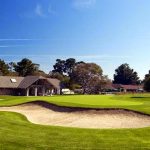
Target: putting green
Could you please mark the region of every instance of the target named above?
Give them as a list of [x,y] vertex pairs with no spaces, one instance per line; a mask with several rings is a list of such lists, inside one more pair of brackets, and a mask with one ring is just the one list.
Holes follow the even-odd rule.
[[87,96],[76,96],[72,97],[74,96],[58,97],[53,98],[49,101],[59,104],[62,104],[70,106],[72,105],[73,107],[73,105],[78,106],[85,106],[83,105],[87,106],[90,105],[88,106],[106,107],[110,107],[115,106],[113,107],[124,106],[141,105],[144,103],[140,101],[129,100],[123,99],[123,100],[115,98],[117,97],[115,96],[105,95],[103,96],[99,95],[101,96],[93,95],[89,96],[85,95]]
[[143,101],[137,100],[138,99],[134,99],[129,96],[123,96],[105,95],[77,95],[73,96],[64,96],[40,97],[24,97],[6,96],[0,96],[0,99],[3,99],[3,101],[0,101],[0,106],[9,106],[23,103],[38,100],[43,100],[52,103],[65,106],[69,106],[94,107],[118,107],[130,106],[139,105],[143,105]]

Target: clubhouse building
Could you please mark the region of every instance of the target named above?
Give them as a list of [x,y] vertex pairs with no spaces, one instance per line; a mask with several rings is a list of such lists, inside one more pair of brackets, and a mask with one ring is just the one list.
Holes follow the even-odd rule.
[[56,79],[51,78],[47,78],[40,76],[34,76],[18,77],[0,76],[0,95],[5,95],[22,96],[42,96],[56,94],[60,94],[60,81]]
[[123,93],[130,92],[144,92],[144,90],[143,85],[130,85],[116,84],[110,84],[106,85],[106,87],[104,89],[104,91],[111,92],[125,92]]

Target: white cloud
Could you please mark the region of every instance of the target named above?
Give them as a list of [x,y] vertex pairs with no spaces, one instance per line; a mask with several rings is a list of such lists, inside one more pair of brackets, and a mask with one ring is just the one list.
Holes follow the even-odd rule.
[[51,14],[56,14],[56,10],[55,12],[50,4],[48,8],[48,13]]
[[95,5],[96,1],[97,0],[73,0],[73,4],[74,8],[78,9],[89,8],[90,8]]
[[10,46],[4,45],[0,45],[0,48],[6,48]]
[[21,39],[16,38],[8,39],[10,38],[6,39],[0,39],[0,41],[26,41],[39,40],[43,40],[41,39],[27,39],[19,38]]
[[13,47],[21,47],[26,45],[0,45],[0,48],[4,48]]
[[[35,58],[39,60],[40,59],[41,59],[45,61],[48,60],[49,62],[49,58],[53,60],[55,60],[59,58],[60,59],[74,58],[78,60],[77,61],[93,62],[109,62],[114,61],[114,59],[122,60],[126,59],[124,60],[132,58],[131,56],[127,56],[115,55],[52,55],[46,54],[48,55],[44,54],[46,55],[40,54],[42,55],[38,54],[40,55],[33,55],[32,54],[30,55],[24,55],[24,57],[29,57],[33,59],[35,59]],[[14,57],[14,55],[13,55],[0,55],[0,56],[7,57],[9,56],[10,58],[11,56]],[[16,57],[19,57],[23,55],[21,55],[16,55]],[[38,57],[40,56],[40,58]]]
[[39,4],[37,4],[35,8],[35,11],[34,11],[37,16],[44,17],[46,16],[41,5]]
[[25,12],[19,16],[23,17],[32,18],[38,17],[42,18],[46,18],[53,14],[54,16],[55,12],[54,10],[53,10],[51,5],[50,4],[44,5],[40,4],[42,3],[37,3],[33,9]]

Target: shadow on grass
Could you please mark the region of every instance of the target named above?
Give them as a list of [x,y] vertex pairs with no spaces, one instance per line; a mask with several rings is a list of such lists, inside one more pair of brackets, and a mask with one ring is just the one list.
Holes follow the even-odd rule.
[[137,96],[132,97],[130,98],[141,99],[150,99],[150,97]]

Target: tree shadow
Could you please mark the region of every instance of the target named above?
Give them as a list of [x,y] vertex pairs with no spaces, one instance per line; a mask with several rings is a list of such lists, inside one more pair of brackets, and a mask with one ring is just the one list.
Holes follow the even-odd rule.
[[139,96],[135,96],[130,98],[141,99],[146,99],[150,98],[150,95],[149,97]]

